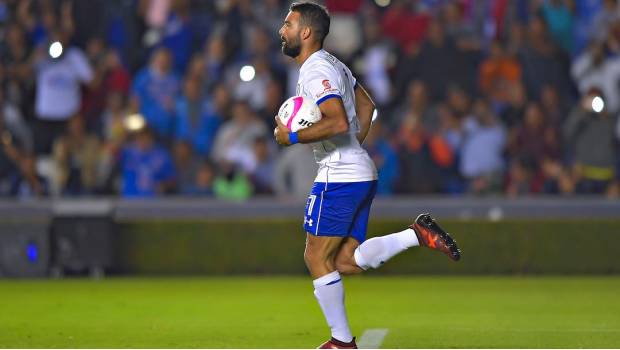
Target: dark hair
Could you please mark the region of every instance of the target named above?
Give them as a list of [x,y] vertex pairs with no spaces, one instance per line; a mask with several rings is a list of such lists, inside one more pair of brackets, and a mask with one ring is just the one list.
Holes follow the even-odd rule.
[[298,12],[300,15],[300,24],[311,27],[317,38],[320,42],[322,47],[325,37],[328,35],[330,26],[330,18],[327,10],[324,6],[310,2],[295,2],[290,5],[290,11]]

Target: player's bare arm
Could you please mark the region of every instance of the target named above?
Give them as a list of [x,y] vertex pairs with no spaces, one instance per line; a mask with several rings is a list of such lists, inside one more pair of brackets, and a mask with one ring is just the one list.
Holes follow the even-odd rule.
[[[326,100],[319,105],[322,115],[322,119],[318,122],[307,128],[297,131],[298,143],[312,143],[328,139],[338,134],[347,132],[349,127],[348,121],[342,100],[339,98],[331,98]],[[282,145],[290,145],[289,135],[290,131],[276,116],[275,118],[277,125],[274,131],[274,135],[278,143]]]
[[372,118],[373,113],[376,107],[372,99],[368,93],[358,81],[355,88],[355,104],[356,114],[359,120],[360,124],[360,130],[356,136],[360,144],[363,143],[370,129]]

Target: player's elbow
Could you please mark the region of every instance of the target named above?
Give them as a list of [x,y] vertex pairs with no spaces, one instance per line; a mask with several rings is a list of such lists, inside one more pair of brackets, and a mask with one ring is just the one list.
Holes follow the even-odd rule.
[[334,129],[336,134],[339,134],[347,132],[349,128],[349,124],[348,123],[346,120],[340,120],[335,124]]

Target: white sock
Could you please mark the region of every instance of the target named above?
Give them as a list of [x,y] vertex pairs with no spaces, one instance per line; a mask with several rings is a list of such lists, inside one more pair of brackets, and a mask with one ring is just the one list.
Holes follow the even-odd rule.
[[315,289],[314,293],[324,314],[331,331],[332,337],[343,342],[350,342],[353,338],[349,326],[344,303],[344,290],[340,275],[337,270],[312,281]]
[[406,230],[388,235],[372,238],[361,244],[354,252],[354,258],[358,266],[365,270],[371,267],[377,268],[394,256],[411,247],[419,245],[418,239],[413,229],[407,228]]

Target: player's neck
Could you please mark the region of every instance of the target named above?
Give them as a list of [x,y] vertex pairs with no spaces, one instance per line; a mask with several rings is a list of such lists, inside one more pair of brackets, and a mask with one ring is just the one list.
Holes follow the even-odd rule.
[[295,56],[295,61],[301,66],[311,55],[318,51],[322,49],[319,45],[315,45],[307,48],[302,48],[301,52],[300,53],[296,58]]

